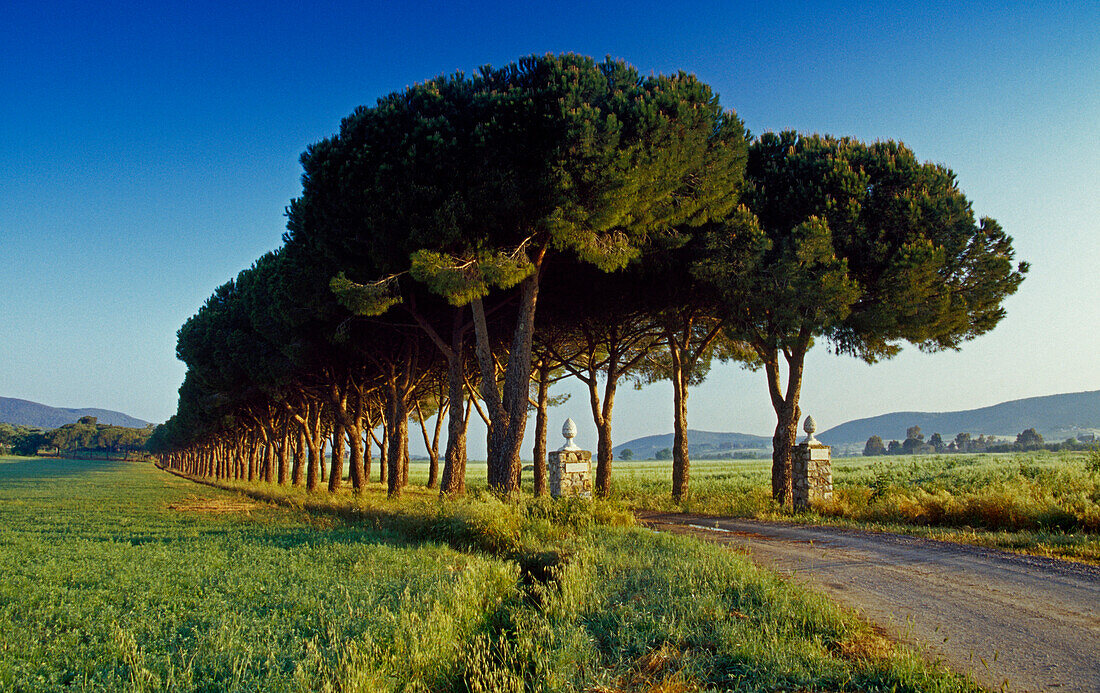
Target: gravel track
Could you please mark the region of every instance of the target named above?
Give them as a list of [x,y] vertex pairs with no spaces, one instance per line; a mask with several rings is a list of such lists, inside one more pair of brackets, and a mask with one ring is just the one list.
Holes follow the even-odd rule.
[[929,659],[938,659],[957,671],[968,672],[981,684],[995,690],[1100,692],[1100,567],[907,536],[855,530],[670,513],[640,512],[637,519],[651,529],[689,534],[747,552],[754,561],[826,594],[835,601],[862,614],[893,637],[917,646]]

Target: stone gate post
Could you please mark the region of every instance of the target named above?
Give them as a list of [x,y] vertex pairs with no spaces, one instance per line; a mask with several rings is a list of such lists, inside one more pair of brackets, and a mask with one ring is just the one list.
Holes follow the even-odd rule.
[[580,449],[573,441],[577,432],[576,426],[571,418],[566,420],[562,430],[566,443],[561,449],[549,453],[548,458],[550,493],[552,497],[575,496],[591,498],[593,489],[591,466],[591,452]]
[[813,435],[817,426],[811,415],[805,419],[804,429],[807,434],[806,441],[793,447],[792,463],[793,506],[797,509],[809,509],[813,503],[832,499],[833,493],[831,470],[831,448],[817,440]]

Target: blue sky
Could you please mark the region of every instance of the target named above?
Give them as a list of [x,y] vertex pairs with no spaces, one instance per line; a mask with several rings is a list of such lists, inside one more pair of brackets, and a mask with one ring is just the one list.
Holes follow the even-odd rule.
[[[436,3],[30,3],[5,0],[0,9],[0,394],[69,407],[99,406],[160,422],[172,413],[184,367],[174,359],[175,331],[219,285],[281,242],[285,205],[299,192],[299,155],[308,144],[332,133],[353,107],[437,74],[507,63],[525,54],[567,51],[625,59],[645,73],[685,70],[710,83],[753,132],[786,129],[905,141],[922,158],[951,166],[980,215],[995,216],[1015,239],[1018,252],[1033,268],[998,329],[954,353],[926,355],[909,348],[894,361],[870,367],[816,348],[809,361],[802,405],[824,429],[852,418],[899,410],[943,410],[976,407],[1025,396],[1100,388],[1097,354],[1100,288],[1100,6],[1096,3],[893,3],[889,4],[685,2]],[[692,428],[767,433],[774,427],[762,375],[720,366],[689,400]],[[659,385],[621,395],[616,410],[616,440],[671,430],[670,388]],[[578,396],[556,413],[577,419],[585,439],[586,400]]]

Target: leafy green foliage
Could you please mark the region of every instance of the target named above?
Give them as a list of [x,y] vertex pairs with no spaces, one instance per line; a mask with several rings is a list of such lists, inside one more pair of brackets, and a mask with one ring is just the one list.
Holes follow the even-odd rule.
[[361,107],[343,121],[338,134],[310,147],[303,156],[303,193],[289,208],[288,241],[329,256],[356,281],[404,271],[412,265],[413,275],[456,306],[486,295],[491,288],[511,288],[532,271],[533,255],[548,248],[570,252],[605,271],[619,269],[638,257],[649,236],[682,224],[695,225],[724,214],[736,200],[732,193],[740,181],[745,144],[741,122],[722,110],[709,88],[687,73],[644,77],[623,62],[570,55],[529,56],[501,69],[486,67],[474,75],[442,76],[381,98],[374,107]]
[[1035,428],[1029,428],[1017,435],[1015,443],[1018,449],[1023,450],[1035,450],[1043,447],[1043,437],[1037,432]]
[[413,278],[427,285],[432,292],[444,297],[451,305],[460,306],[488,295],[491,289],[508,289],[517,285],[536,269],[523,253],[498,253],[480,252],[475,259],[462,260],[445,253],[423,249],[415,252],[411,255],[410,273]]
[[871,436],[867,441],[864,448],[863,455],[866,456],[885,455],[887,451],[885,446],[881,437],[877,436]]
[[393,293],[390,283],[384,282],[379,282],[368,284],[360,284],[347,279],[344,273],[340,272],[330,280],[330,288],[342,305],[355,315],[366,316],[375,316],[383,314],[393,306],[401,302],[401,298]]

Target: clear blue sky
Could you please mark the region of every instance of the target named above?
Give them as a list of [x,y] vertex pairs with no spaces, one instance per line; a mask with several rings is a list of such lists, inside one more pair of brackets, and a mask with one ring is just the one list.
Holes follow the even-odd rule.
[[[802,407],[825,428],[858,417],[891,411],[971,408],[1019,397],[1100,388],[1100,274],[1100,3],[991,3],[824,4],[703,2],[371,3],[34,3],[3,0],[0,9],[0,394],[66,407],[99,406],[159,422],[173,413],[184,367],[174,359],[175,331],[216,287],[282,241],[285,204],[300,191],[298,156],[308,144],[332,133],[353,107],[437,74],[509,62],[525,54],[567,51],[626,59],[645,73],[685,70],[710,83],[753,132],[783,129],[903,140],[922,158],[953,167],[978,214],[997,217],[1033,268],[999,328],[955,353],[924,355],[910,348],[894,361],[872,367],[816,349],[810,357]],[[689,400],[692,428],[768,433],[774,425],[762,377],[730,366],[717,369]],[[670,388],[657,386],[623,394],[616,409],[616,440],[671,430]],[[554,415],[574,417],[590,440],[585,400],[576,397]]]

